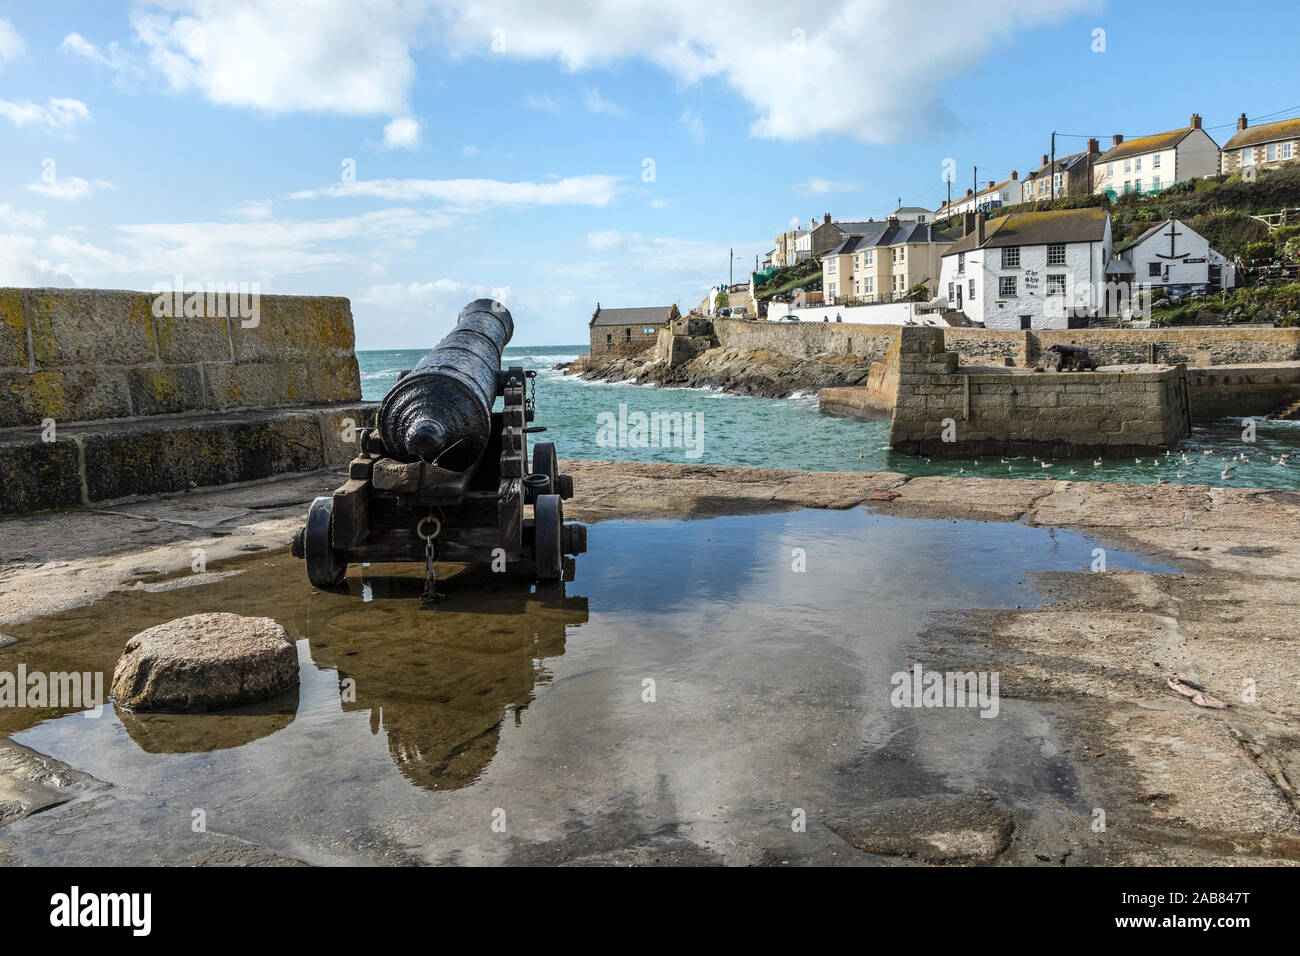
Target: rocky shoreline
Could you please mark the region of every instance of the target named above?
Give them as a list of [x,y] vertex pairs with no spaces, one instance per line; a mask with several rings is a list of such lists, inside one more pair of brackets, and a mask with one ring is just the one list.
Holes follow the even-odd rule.
[[808,358],[794,358],[772,351],[716,347],[674,367],[648,353],[639,357],[624,358],[596,365],[571,364],[565,371],[587,380],[634,383],[662,387],[713,388],[740,395],[770,398],[785,398],[802,393],[815,393],[825,387],[865,384],[870,371],[870,362],[851,354],[829,354]]

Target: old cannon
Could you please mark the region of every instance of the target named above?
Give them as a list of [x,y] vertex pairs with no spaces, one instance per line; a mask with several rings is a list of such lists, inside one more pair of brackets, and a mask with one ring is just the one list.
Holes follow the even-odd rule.
[[1099,364],[1090,357],[1087,349],[1082,347],[1069,345],[1056,344],[1051,346],[1049,350],[1058,354],[1056,371],[1095,371]]
[[[530,424],[535,418],[535,371],[501,366],[502,351],[514,332],[511,313],[498,302],[479,298],[461,310],[455,328],[392,387],[380,405],[376,428],[358,431],[359,455],[349,465],[348,480],[330,496],[316,498],[293,542],[293,556],[304,559],[310,583],[323,589],[342,585],[349,562],[424,562],[426,604],[437,599],[435,561],[490,562],[496,571],[529,561],[538,581],[550,582],[572,577],[571,556],[586,552],[586,527],[564,521],[562,502],[574,494],[571,476],[559,473],[555,444],[541,441],[533,446],[530,466],[527,435],[546,431]],[[502,399],[501,411],[492,410],[498,396]]]

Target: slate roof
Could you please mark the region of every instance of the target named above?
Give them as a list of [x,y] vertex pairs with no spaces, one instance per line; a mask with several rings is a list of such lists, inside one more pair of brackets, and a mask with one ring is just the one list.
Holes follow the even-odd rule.
[[981,244],[977,242],[977,233],[973,232],[961,238],[945,252],[945,256],[985,248],[1024,245],[1038,245],[1051,243],[1099,241],[1103,239],[1109,216],[1107,211],[1100,208],[1087,208],[1023,213],[1004,216],[988,220],[985,224],[985,241]]
[[613,326],[658,325],[667,322],[673,305],[610,309],[599,307],[588,326]]
[[1251,145],[1300,138],[1300,117],[1292,119],[1264,124],[1238,132],[1224,144],[1223,149],[1239,148]]
[[1099,161],[1109,162],[1135,155],[1174,147],[1194,131],[1195,127],[1189,127],[1141,137],[1126,141],[1102,154]]
[[952,241],[953,236],[936,228],[933,223],[902,222],[897,227],[890,227],[885,223],[886,228],[872,234],[858,235],[849,235],[828,255],[851,255],[869,248],[884,247],[910,243],[941,242]]
[[971,201],[973,198],[977,203],[981,197],[998,193],[1012,181],[1010,178],[994,185],[992,188],[987,187],[977,192],[972,196],[968,195],[956,198],[950,203],[946,202],[942,204],[936,212],[935,215],[940,218],[944,218],[944,210]]

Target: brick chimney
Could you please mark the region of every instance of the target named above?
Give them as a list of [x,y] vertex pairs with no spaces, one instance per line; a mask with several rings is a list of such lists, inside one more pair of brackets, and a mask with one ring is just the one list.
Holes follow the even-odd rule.
[[1100,153],[1099,143],[1096,138],[1090,138],[1088,141],[1088,145],[1087,152],[1090,154]]
[[1018,181],[1018,170],[1012,170],[1010,174],[1010,178],[1014,181]]
[[988,189],[991,190],[995,187],[995,180],[989,180],[987,186]]
[[1044,167],[1048,165],[1049,159],[1049,154],[1042,154],[1041,160],[1040,167]]
[[1202,129],[1202,117],[1196,113],[1191,114],[1191,120],[1190,127],[1196,129]]
[[1248,126],[1247,115],[1243,112],[1237,120],[1237,131],[1244,131]]
[[1117,147],[1123,143],[1124,139],[1123,135],[1119,134],[1113,134],[1113,144],[1112,148]]
[[827,211],[824,215],[823,223],[827,224],[831,223],[831,215]]
[[888,216],[886,222],[887,228],[897,228],[899,225],[899,219],[895,216]]
[[966,196],[969,197],[973,195],[973,189],[969,188],[966,191]]

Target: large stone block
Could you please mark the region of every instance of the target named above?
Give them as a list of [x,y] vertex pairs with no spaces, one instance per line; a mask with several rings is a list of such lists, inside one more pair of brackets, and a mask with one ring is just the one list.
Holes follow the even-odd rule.
[[326,465],[338,465],[346,463],[358,455],[357,432],[362,428],[375,427],[379,403],[367,403],[349,407],[339,407],[324,409],[317,413],[323,441]]
[[82,494],[78,450],[72,439],[64,438],[48,443],[41,440],[38,432],[34,431],[0,433],[0,514],[13,514],[76,506],[82,503]]
[[257,413],[190,420],[183,419],[129,423],[86,430],[82,435],[87,487],[90,501],[110,500],[138,494],[179,490],[251,480],[287,472],[311,470],[325,465],[319,425],[314,415],[301,412]]
[[236,360],[241,361],[289,356],[336,357],[338,353],[351,353],[356,345],[348,299],[337,297],[313,297],[262,295],[259,300],[257,326],[245,328],[241,320],[231,320],[230,331]]
[[0,291],[0,369],[29,369],[30,365],[28,356],[25,312],[22,290],[3,287]]
[[206,315],[199,317],[171,316],[154,316],[154,327],[160,360],[165,364],[190,364],[203,361],[230,361],[233,356],[232,342],[227,318],[217,315]]
[[25,294],[27,320],[32,332],[35,362],[38,367],[81,365],[135,365],[156,361],[157,355],[149,296],[143,293],[103,290],[36,289]]
[[204,386],[198,365],[174,365],[170,366],[143,366],[129,369],[127,374],[131,398],[132,411],[134,415],[153,415],[202,410],[205,406]]
[[124,417],[131,413],[126,370],[118,368],[104,370],[84,368],[48,369],[35,372],[0,372],[0,427],[39,425],[46,417],[62,423]]

